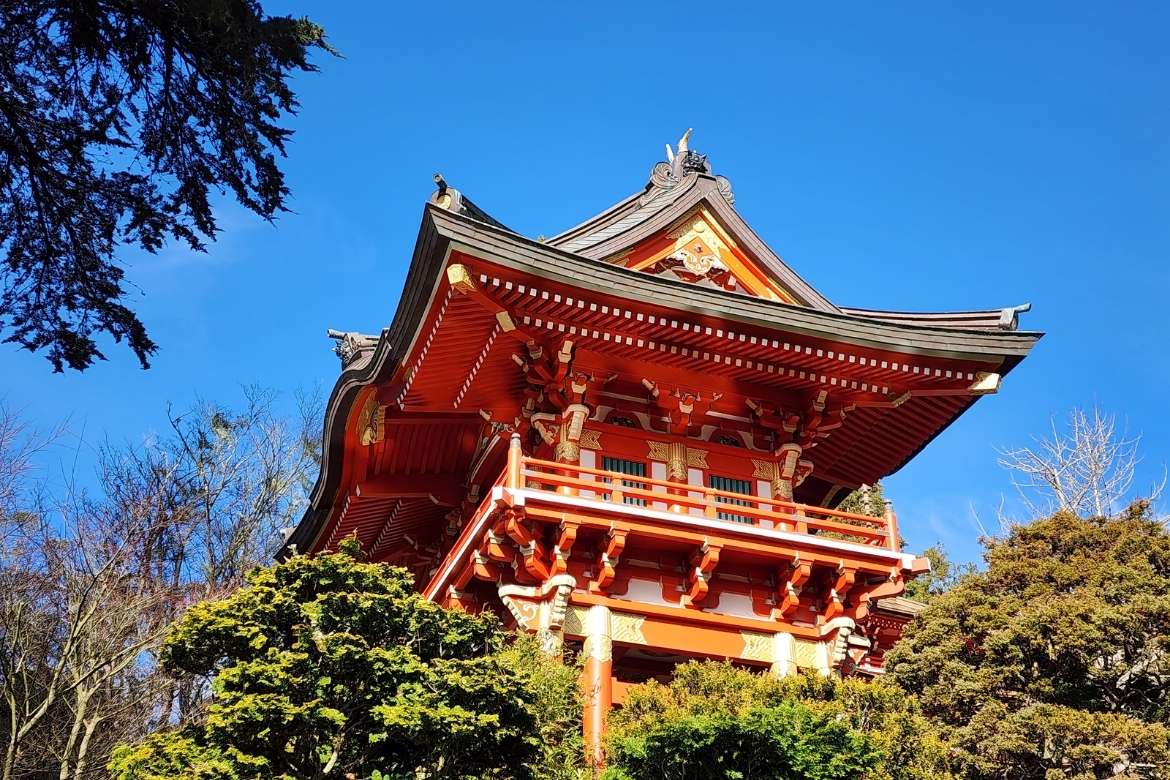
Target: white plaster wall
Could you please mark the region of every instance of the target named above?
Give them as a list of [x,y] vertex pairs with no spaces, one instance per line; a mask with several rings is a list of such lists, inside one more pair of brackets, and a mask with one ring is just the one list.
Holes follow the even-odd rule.
[[[579,459],[580,465],[589,468],[596,468],[597,460],[596,452],[592,450],[581,450]],[[580,497],[593,499],[597,497],[595,492],[591,490],[583,490],[580,491]],[[582,474],[581,477],[587,481],[595,481],[595,475],[589,474]]]

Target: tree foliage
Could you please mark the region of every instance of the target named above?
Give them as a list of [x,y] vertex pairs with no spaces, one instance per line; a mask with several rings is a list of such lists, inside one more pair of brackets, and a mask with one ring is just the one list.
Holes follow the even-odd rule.
[[667,685],[651,682],[633,690],[622,709],[611,716],[608,749],[612,780],[716,778],[819,780],[866,778],[873,780],[920,780],[949,777],[945,749],[927,721],[903,692],[885,684],[810,677],[777,678],[720,663],[694,662],[677,667],[674,679]]
[[885,510],[884,488],[879,481],[873,485],[864,485],[857,489],[852,491],[838,504],[837,508],[841,511],[881,518]]
[[585,767],[585,748],[582,720],[584,701],[580,680],[581,665],[550,658],[541,648],[536,636],[521,634],[510,638],[508,644],[496,655],[501,664],[517,674],[533,697],[537,720],[539,756],[530,764],[535,780],[592,780],[594,774]]
[[954,587],[963,577],[976,571],[976,567],[970,563],[957,563],[951,560],[944,546],[940,543],[926,549],[922,554],[930,561],[931,567],[929,572],[919,575],[905,585],[904,597],[924,603],[930,603],[933,599]]
[[113,776],[122,780],[150,778],[367,778],[378,772],[382,778],[535,778],[534,763],[541,759],[541,717],[531,667],[506,663],[501,654],[502,638],[493,619],[443,609],[417,595],[405,570],[359,561],[352,539],[341,553],[291,559],[248,574],[245,587],[223,599],[204,602],[191,609],[173,628],[163,648],[163,662],[170,669],[213,677],[213,697],[204,723],[153,735],[140,745],[117,750],[110,765]]
[[902,642],[886,658],[893,681],[919,696],[925,713],[941,725],[955,749],[965,776],[979,780],[1049,777],[1170,777],[1170,535],[1164,525],[1149,518],[1147,506],[1141,503],[1117,518],[1081,518],[1068,512],[1012,529],[1005,538],[987,542],[987,570],[964,577],[952,590],[939,596],[910,626]]
[[228,189],[243,206],[269,220],[284,209],[288,191],[278,163],[291,132],[279,123],[298,106],[288,78],[297,71],[313,71],[311,50],[327,48],[322,28],[306,19],[266,16],[257,0],[8,0],[0,5],[0,249],[5,257],[0,276],[0,332],[29,351],[44,351],[55,370],[84,368],[103,356],[94,338],[100,333],[127,343],[145,368],[156,347],[139,318],[124,304],[124,272],[114,257],[121,244],[156,252],[171,238],[199,251],[218,232],[210,201],[211,193]]

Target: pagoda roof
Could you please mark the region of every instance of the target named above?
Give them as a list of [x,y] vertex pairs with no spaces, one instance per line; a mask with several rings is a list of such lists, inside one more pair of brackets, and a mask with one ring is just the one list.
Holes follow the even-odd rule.
[[[440,272],[445,254],[428,249],[433,245],[453,246],[527,273],[635,301],[651,301],[660,306],[773,330],[806,334],[863,346],[964,359],[1007,359],[1012,366],[1024,357],[1042,334],[1017,329],[1018,321],[1012,318],[1006,327],[1000,324],[1006,313],[1018,310],[1020,306],[975,312],[913,313],[855,309],[819,309],[705,287],[662,276],[653,276],[567,251],[547,242],[529,239],[503,228],[430,205],[426,207],[418,248],[431,253],[429,276]],[[415,262],[427,262],[416,252]]]
[[[303,520],[285,542],[302,550],[315,549],[327,519],[343,500],[347,429],[366,388],[410,385],[408,362],[421,360],[436,333],[423,334],[424,323],[432,323],[454,254],[477,259],[503,299],[522,305],[523,280],[539,279],[545,298],[587,298],[622,305],[628,329],[653,338],[654,321],[697,344],[701,328],[730,338],[734,328],[743,349],[770,361],[768,350],[796,348],[780,361],[810,370],[809,382],[835,370],[833,361],[846,359],[840,347],[856,348],[847,358],[854,376],[868,371],[871,395],[904,387],[957,386],[983,371],[1004,375],[1023,359],[1043,334],[1019,330],[1018,316],[1027,306],[959,312],[895,312],[835,306],[800,277],[756,235],[733,208],[730,185],[691,152],[682,150],[672,161],[656,165],[645,188],[581,224],[547,240],[529,239],[508,229],[437,176],[438,189],[426,205],[408,274],[392,324],[376,336],[332,331],[343,368],[326,407],[322,470]],[[654,238],[698,208],[705,209],[731,239],[790,295],[784,300],[738,292],[626,267],[620,261],[622,254]],[[965,397],[923,397],[917,403],[912,434],[894,435],[894,411],[903,399],[892,400],[890,408],[858,409],[856,429],[835,445],[832,436],[820,451],[844,463],[859,446],[881,454],[880,473],[860,475],[854,467],[845,482],[871,481],[899,468],[978,399],[977,391]],[[429,453],[445,446],[466,449],[483,420],[456,404],[457,411],[434,419],[432,434],[414,423],[411,435],[429,437],[402,451]],[[448,332],[439,361],[468,360],[454,345],[473,342],[484,313],[473,304],[448,314]],[[452,455],[441,470],[448,475],[468,465]],[[499,366],[483,368],[484,382],[511,363],[506,353]],[[430,502],[418,503],[420,523],[433,521]],[[549,299],[548,313],[571,323],[572,311],[554,312]],[[806,381],[804,370],[792,382]]]
[[837,307],[798,274],[755,233],[734,208],[729,182],[723,177],[696,171],[685,174],[677,180],[666,177],[660,163],[654,170],[645,188],[577,226],[547,240],[549,245],[595,261],[618,257],[625,251],[668,227],[701,205],[709,208],[713,216],[733,235],[760,266],[767,271],[790,292],[799,304],[823,311],[837,311]]

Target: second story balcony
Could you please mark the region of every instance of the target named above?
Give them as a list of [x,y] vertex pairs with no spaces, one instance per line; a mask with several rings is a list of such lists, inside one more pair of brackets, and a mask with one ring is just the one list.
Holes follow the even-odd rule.
[[667,609],[712,610],[719,601],[716,580],[726,594],[724,605],[742,597],[751,601],[740,616],[751,621],[778,619],[815,626],[838,617],[863,618],[871,599],[900,593],[905,578],[926,569],[924,560],[902,552],[896,519],[891,511],[879,518],[733,490],[526,456],[514,439],[505,468],[469,518],[426,588],[428,597],[442,599],[447,588],[463,591],[471,579],[537,586],[559,576],[572,576],[575,604],[600,599],[645,598]]

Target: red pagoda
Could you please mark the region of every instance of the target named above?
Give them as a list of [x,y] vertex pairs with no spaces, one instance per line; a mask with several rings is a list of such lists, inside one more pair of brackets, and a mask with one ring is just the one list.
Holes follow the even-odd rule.
[[354,534],[374,558],[409,568],[425,596],[453,608],[494,611],[508,624],[537,634],[547,652],[584,651],[587,737],[597,752],[607,712],[633,683],[667,675],[684,658],[718,658],[771,670],[874,675],[917,605],[899,597],[908,579],[929,569],[926,560],[904,551],[893,511],[879,518],[834,509],[849,492],[895,472],[983,395],[992,394],[1041,335],[1017,330],[1020,308],[918,314],[836,306],[796,274],[739,216],[727,178],[713,175],[706,157],[688,149],[689,130],[638,192],[575,227],[547,240],[525,238],[505,227],[436,175],[395,319],[379,336],[332,332],[343,366],[326,411],[323,468],[304,519],[286,541],[286,549],[319,552]]

